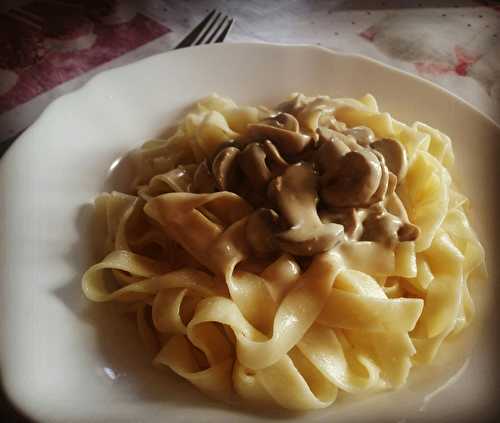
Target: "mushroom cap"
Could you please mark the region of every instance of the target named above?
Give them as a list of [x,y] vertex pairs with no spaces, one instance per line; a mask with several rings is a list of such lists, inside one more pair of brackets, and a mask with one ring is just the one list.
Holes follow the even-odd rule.
[[312,209],[316,210],[316,205],[318,200],[316,188],[317,186],[316,176],[310,164],[306,163],[299,163],[294,165],[289,166],[282,175],[272,180],[268,188],[268,196],[276,205],[280,212],[281,217],[285,220],[287,224],[293,226],[302,224],[309,216]]
[[282,158],[277,149],[269,139],[261,142],[254,142],[247,145],[240,154],[238,158],[238,163],[246,178],[254,188],[261,189],[265,189],[267,184],[273,177],[282,173],[289,164]]
[[368,205],[372,196],[376,193],[381,181],[382,175],[382,170],[380,162],[373,152],[365,151],[359,152],[350,152],[341,158],[339,162],[338,169],[334,174],[329,181],[324,181],[321,191],[321,197],[326,204],[331,207],[362,207]]
[[212,162],[212,172],[217,186],[219,190],[234,191],[237,185],[239,177],[239,172],[237,158],[240,152],[238,148],[230,146],[222,149],[217,153]]
[[240,154],[238,158],[238,163],[241,169],[254,188],[261,189],[265,188],[266,184],[271,180],[272,176],[271,172],[268,168],[266,161],[267,154],[259,143],[255,142],[247,145]]
[[407,161],[406,152],[403,146],[396,140],[389,138],[383,138],[373,142],[370,146],[384,156],[385,161],[388,168],[393,174],[395,174],[399,182],[406,175],[407,169]]
[[322,180],[329,180],[338,170],[340,162],[340,159],[351,151],[349,147],[340,139],[335,137],[335,131],[322,127],[318,129],[320,147],[315,151],[314,160],[322,176]]
[[264,119],[260,123],[269,125],[274,127],[291,131],[296,132],[300,131],[300,126],[298,121],[292,114],[286,113],[279,113],[275,115]]
[[304,102],[305,98],[303,94],[297,94],[292,98],[284,102],[279,104],[276,109],[282,112],[293,114],[295,113],[303,107],[305,103]]
[[408,241],[414,241],[417,239],[421,232],[418,226],[408,222],[409,223],[403,223],[401,227],[399,228],[397,233],[399,241],[401,242]]
[[342,225],[331,223],[324,224],[319,218],[316,207],[318,199],[317,192],[317,177],[311,165],[306,163],[299,163],[288,167],[282,175],[274,179],[269,185],[268,194],[279,210],[281,217],[290,228],[285,231],[276,234],[276,241],[282,250],[295,255],[309,256],[326,251],[336,246],[343,238],[343,229]]
[[258,123],[248,125],[248,134],[255,139],[268,139],[273,142],[281,154],[286,155],[296,155],[303,151],[306,146],[311,142],[311,137],[303,134],[299,132],[299,124],[296,118],[290,114],[286,113],[279,113],[279,114],[266,119]]
[[363,232],[361,238],[364,241],[368,241],[379,242],[385,244],[392,244],[398,240],[398,231],[402,224],[401,220],[397,217],[388,213],[372,213],[367,216],[363,222]]
[[328,128],[324,127],[320,127],[317,131],[319,138],[319,144],[329,141],[331,141],[343,144],[351,151],[362,151],[363,147],[358,144],[355,138],[351,135],[345,134],[341,132]]
[[266,154],[266,161],[272,173],[282,173],[289,164],[282,156],[274,144],[269,140],[265,140],[260,143],[262,148]]
[[371,143],[375,141],[375,135],[372,129],[368,127],[364,126],[355,126],[357,127],[350,128],[343,131],[344,134],[353,136],[359,145],[366,147],[370,145]]

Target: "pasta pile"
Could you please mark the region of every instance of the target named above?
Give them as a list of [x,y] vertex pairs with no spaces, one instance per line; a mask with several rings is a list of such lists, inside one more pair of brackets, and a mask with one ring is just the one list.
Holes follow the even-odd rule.
[[[295,93],[275,110],[259,107],[239,107],[232,100],[215,95],[201,100],[179,124],[173,137],[151,140],[130,154],[135,166],[135,179],[129,193],[103,193],[94,202],[101,233],[106,235],[101,261],[87,270],[82,279],[83,293],[94,302],[126,302],[137,317],[138,329],[144,340],[156,351],[155,364],[168,367],[214,399],[266,406],[275,405],[294,410],[309,410],[327,407],[335,401],[339,390],[354,393],[393,389],[405,384],[412,366],[432,361],[446,338],[463,330],[473,318],[474,306],[468,287],[484,270],[484,252],[466,216],[467,199],[456,188],[449,173],[454,161],[451,141],[446,135],[420,122],[408,126],[379,111],[376,101],[370,94],[358,100],[348,98],[310,97]],[[397,228],[405,227],[405,234],[387,241],[367,235],[347,237],[347,222],[315,216],[326,196],[326,190],[297,200],[297,207],[312,198],[316,228],[329,223],[327,242],[311,245],[296,237],[292,246],[287,240],[294,223],[275,236],[280,247],[268,237],[263,242],[265,255],[251,246],[259,233],[247,230],[261,200],[228,190],[203,188],[211,180],[209,164],[220,151],[241,153],[261,121],[282,129],[277,113],[285,109],[299,125],[295,139],[313,144],[324,127],[351,147],[345,151],[361,151],[352,128],[365,128],[363,134],[398,141],[408,166],[396,179],[385,155],[370,150],[387,174],[385,184],[386,198],[397,198],[403,206]],[[290,144],[273,143],[285,157],[283,161],[274,153],[275,163],[293,162]],[[381,196],[369,204],[352,207],[352,213],[381,206]],[[286,186],[286,171],[279,170],[275,186]],[[276,213],[267,215],[282,222],[286,201]],[[219,182],[231,185],[222,164]],[[340,202],[336,192],[329,203]],[[274,148],[272,144],[260,144],[261,148]],[[344,213],[344,205],[333,204]]]

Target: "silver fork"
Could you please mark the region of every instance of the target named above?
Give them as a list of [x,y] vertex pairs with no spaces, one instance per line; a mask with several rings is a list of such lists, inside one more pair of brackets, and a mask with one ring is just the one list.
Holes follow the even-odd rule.
[[230,30],[234,22],[234,19],[229,17],[214,9],[174,48],[178,49],[194,45],[217,43],[223,42]]

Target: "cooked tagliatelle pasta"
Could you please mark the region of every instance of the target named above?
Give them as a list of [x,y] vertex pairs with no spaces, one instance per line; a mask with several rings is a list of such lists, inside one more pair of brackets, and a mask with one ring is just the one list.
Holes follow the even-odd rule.
[[408,127],[380,110],[371,94],[360,99],[316,97],[295,94],[274,109],[238,106],[229,99],[214,95],[200,101],[181,122],[171,138],[150,140],[129,155],[135,167],[133,183],[128,193],[115,192],[100,194],[95,201],[96,218],[106,239],[102,246],[102,260],[87,270],[82,279],[83,291],[90,300],[129,303],[130,310],[136,313],[139,333],[156,353],[154,364],[167,366],[212,398],[300,410],[324,408],[335,402],[339,390],[351,393],[393,389],[405,383],[412,367],[432,360],[446,338],[463,330],[473,318],[474,306],[468,286],[484,274],[484,251],[469,223],[466,212],[467,199],[457,191],[449,172],[454,160],[450,138],[419,121]]

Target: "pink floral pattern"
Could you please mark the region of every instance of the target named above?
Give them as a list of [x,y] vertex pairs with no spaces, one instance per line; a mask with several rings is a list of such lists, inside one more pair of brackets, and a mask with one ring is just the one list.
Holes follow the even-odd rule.
[[467,76],[470,68],[480,57],[480,56],[467,53],[464,48],[457,46],[454,49],[454,53],[457,61],[453,64],[434,62],[416,61],[414,64],[417,71],[420,74],[441,75],[449,73],[454,73],[460,76]]
[[1,37],[5,41],[0,43],[0,71],[16,76],[10,78],[11,86],[4,87],[4,92],[0,94],[0,113],[10,110],[19,105],[27,102],[37,96],[102,64],[112,60],[169,32],[169,28],[141,14],[134,13],[128,21],[111,25],[94,13],[88,14],[88,8],[72,6],[71,12],[66,16],[71,25],[55,27],[51,23],[51,9],[54,5],[49,2],[38,1],[24,6],[21,10],[0,17]]

